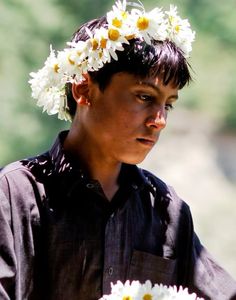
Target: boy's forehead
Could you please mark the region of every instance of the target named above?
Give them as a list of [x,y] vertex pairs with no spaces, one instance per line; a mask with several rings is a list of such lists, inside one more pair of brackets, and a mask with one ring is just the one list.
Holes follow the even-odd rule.
[[176,84],[175,85],[173,80],[171,81],[167,84],[165,84],[163,80],[163,76],[162,76],[159,74],[151,76],[141,77],[137,75],[133,75],[131,73],[131,76],[133,76],[134,84],[137,84],[135,85],[140,86],[150,88],[155,90],[156,92],[161,93],[162,88],[168,87],[170,89],[176,90],[176,93],[179,89],[179,88]]
[[118,72],[120,73],[113,74],[110,87],[114,89],[114,87],[119,90],[125,88],[123,89],[130,88],[141,88],[148,92],[149,91],[155,92],[157,94],[161,96],[165,95],[165,97],[168,93],[168,96],[177,100],[178,98],[178,93],[179,89],[171,80],[168,84],[164,84],[161,76],[153,76],[141,77],[137,75],[126,72]]
[[146,77],[148,78],[138,80],[137,83],[139,85],[149,87],[153,89],[158,92],[160,92],[162,87],[168,87],[174,90],[179,90],[178,86],[175,85],[173,81],[171,81],[167,84],[164,84],[163,79],[161,76],[156,76],[152,77]]

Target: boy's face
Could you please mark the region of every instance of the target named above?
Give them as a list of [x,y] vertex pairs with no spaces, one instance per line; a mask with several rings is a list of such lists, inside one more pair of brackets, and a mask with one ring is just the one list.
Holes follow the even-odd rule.
[[99,89],[98,85],[90,81],[89,86],[89,100],[91,104],[88,107],[82,114],[81,125],[85,129],[86,137],[86,144],[95,149],[99,158],[114,162],[123,162],[131,164],[136,164],[141,162],[157,142],[161,131],[166,125],[167,114],[172,105],[178,99],[178,88],[172,86],[171,84],[164,86],[158,77],[142,79],[127,73],[121,72],[113,75],[110,83],[103,92]]

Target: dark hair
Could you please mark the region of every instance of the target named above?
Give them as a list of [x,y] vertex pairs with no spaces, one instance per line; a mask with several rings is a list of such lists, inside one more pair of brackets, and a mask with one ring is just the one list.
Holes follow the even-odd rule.
[[[98,83],[100,89],[104,90],[109,83],[113,74],[120,72],[127,72],[138,76],[141,78],[156,76],[161,76],[164,85],[171,83],[180,89],[182,88],[191,81],[191,76],[189,70],[190,67],[181,50],[172,42],[168,40],[164,41],[158,41],[152,40],[152,44],[150,45],[145,42],[138,39],[131,39],[128,44],[123,45],[125,51],[117,51],[118,60],[111,59],[111,63],[106,63],[99,71],[89,72],[91,77],[94,82]],[[106,17],[101,17],[101,18],[90,21],[81,26],[74,34],[72,38],[73,42],[84,41],[89,38],[85,28],[88,27],[93,32],[96,28],[107,27]],[[69,109],[69,113],[73,116],[75,113],[76,105],[71,92],[71,87],[70,83],[67,87],[67,96]]]

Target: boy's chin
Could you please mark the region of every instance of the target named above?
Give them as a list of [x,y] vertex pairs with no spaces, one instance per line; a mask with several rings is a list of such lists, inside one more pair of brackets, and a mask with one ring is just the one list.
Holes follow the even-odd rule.
[[135,156],[129,158],[122,161],[123,163],[135,165],[142,163],[145,159],[148,154],[145,155],[137,157],[133,157]]

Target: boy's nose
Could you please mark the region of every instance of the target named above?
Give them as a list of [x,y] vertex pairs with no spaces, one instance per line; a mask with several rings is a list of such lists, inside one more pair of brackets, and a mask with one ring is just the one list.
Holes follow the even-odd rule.
[[152,127],[158,130],[161,130],[165,128],[166,124],[166,111],[162,109],[161,109],[157,111],[155,115],[150,117],[147,121],[146,124],[148,127]]

